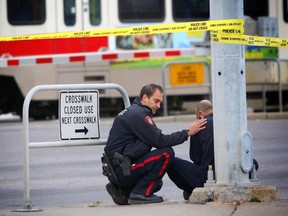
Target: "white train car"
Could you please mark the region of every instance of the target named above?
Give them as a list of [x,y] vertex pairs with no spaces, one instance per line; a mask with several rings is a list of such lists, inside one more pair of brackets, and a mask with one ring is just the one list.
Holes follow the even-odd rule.
[[[90,83],[102,83],[113,82],[122,85],[127,91],[131,98],[136,97],[142,85],[152,82],[162,84],[162,73],[165,63],[181,60],[205,59],[209,61],[210,57],[205,34],[172,33],[167,34],[119,37],[103,37],[31,40],[0,42],[0,58],[11,59],[6,67],[0,67],[0,113],[15,112],[21,115],[23,99],[29,90],[36,85],[47,84]],[[209,0],[84,0],[0,0],[0,37],[42,33],[49,33],[70,31],[106,29],[128,26],[151,25],[169,23],[204,20],[209,20]],[[259,16],[276,17],[278,22],[279,36],[287,38],[288,13],[287,8],[287,0],[262,0],[254,1],[244,0],[245,14],[256,20]],[[40,118],[48,116],[57,116],[58,108],[58,92],[41,92],[34,97],[30,107],[31,115]],[[182,109],[183,101],[203,98],[209,96],[209,87],[204,85],[199,88],[177,88],[169,90],[168,94],[171,108]],[[129,52],[145,50],[152,51],[174,50],[172,56],[153,59],[132,58],[120,61],[108,54],[124,50]],[[115,91],[108,90],[100,92],[100,110],[107,111],[108,115],[117,112],[122,109],[119,97]],[[95,53],[106,55],[112,61],[83,61],[83,56]],[[281,48],[274,53],[268,50],[278,57],[288,59],[287,49]],[[194,56],[186,57],[179,56],[181,48],[193,50]],[[209,82],[209,70],[205,68],[203,77]],[[257,49],[256,53],[265,57],[264,51]],[[57,56],[57,61],[51,60],[50,56]],[[68,62],[64,64],[61,59],[69,58]],[[253,6],[259,2],[258,8]],[[252,48],[250,54],[256,52]],[[148,57],[145,53],[142,57]],[[17,57],[23,59],[17,61]],[[28,60],[24,61],[26,56]]]

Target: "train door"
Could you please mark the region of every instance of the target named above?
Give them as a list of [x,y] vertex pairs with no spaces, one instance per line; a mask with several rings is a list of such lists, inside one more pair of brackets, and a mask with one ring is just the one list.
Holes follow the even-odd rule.
[[60,1],[57,1],[57,31],[59,32],[68,31],[72,31],[87,30],[101,28],[107,28],[107,16],[102,16],[106,14],[108,2],[107,0],[103,1],[103,0],[64,0]]
[[104,0],[84,0],[82,1],[83,7],[83,24],[84,30],[88,30],[97,28],[98,29],[108,28],[108,20],[109,16],[107,15],[108,13],[108,2],[110,1]]
[[[69,32],[85,30],[90,30],[103,28],[107,28],[108,18],[109,17],[105,16],[107,10],[108,0],[62,0],[57,2],[57,32]],[[99,49],[103,47],[107,48],[108,44],[108,38],[75,38],[73,39],[62,40],[58,47],[58,53],[88,52],[92,52],[99,51]]]
[[[56,71],[57,75],[57,82],[62,84],[75,83],[98,83],[107,82],[107,80],[109,69],[109,62],[87,62],[77,61],[77,58],[82,58],[80,53],[85,52],[97,52],[108,48],[108,36],[105,37],[87,37],[59,39],[57,47],[58,49],[58,53],[65,54],[77,53],[81,57],[77,57],[71,63],[67,64],[57,65]],[[108,28],[108,18],[107,13],[109,0],[57,0],[57,32],[70,32],[86,30],[92,30]]]

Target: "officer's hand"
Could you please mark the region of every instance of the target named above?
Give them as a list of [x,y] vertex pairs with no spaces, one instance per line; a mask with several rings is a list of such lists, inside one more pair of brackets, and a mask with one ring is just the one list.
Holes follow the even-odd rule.
[[197,133],[201,130],[205,129],[205,125],[207,122],[208,121],[204,118],[196,120],[195,121],[191,123],[188,129],[188,132],[187,132],[189,136],[195,135]]

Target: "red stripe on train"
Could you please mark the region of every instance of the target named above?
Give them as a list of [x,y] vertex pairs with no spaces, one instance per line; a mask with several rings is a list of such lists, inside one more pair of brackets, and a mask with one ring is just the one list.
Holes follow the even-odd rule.
[[12,41],[4,41],[0,42],[0,57],[4,54],[8,54],[14,57],[21,56],[42,55],[63,54],[85,52],[97,52],[101,48],[108,48],[108,37],[93,37],[89,38],[78,38],[56,39],[44,39],[34,40]]

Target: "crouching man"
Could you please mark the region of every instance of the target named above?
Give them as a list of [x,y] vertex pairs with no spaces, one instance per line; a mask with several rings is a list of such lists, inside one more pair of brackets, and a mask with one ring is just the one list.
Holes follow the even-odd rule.
[[106,186],[107,191],[111,196],[114,202],[119,205],[155,203],[163,202],[163,198],[154,194],[161,189],[163,183],[162,179],[174,157],[174,151],[171,147],[183,143],[191,136],[195,134],[199,131],[205,128],[206,119],[200,119],[193,122],[186,128],[176,132],[166,135],[157,127],[152,117],[160,107],[163,100],[163,91],[161,86],[154,84],[148,84],[143,87],[138,98],[136,98],[132,105],[118,114],[113,123],[104,151],[104,157],[102,158],[103,166],[108,169],[103,169],[104,176],[106,174],[110,182]]

